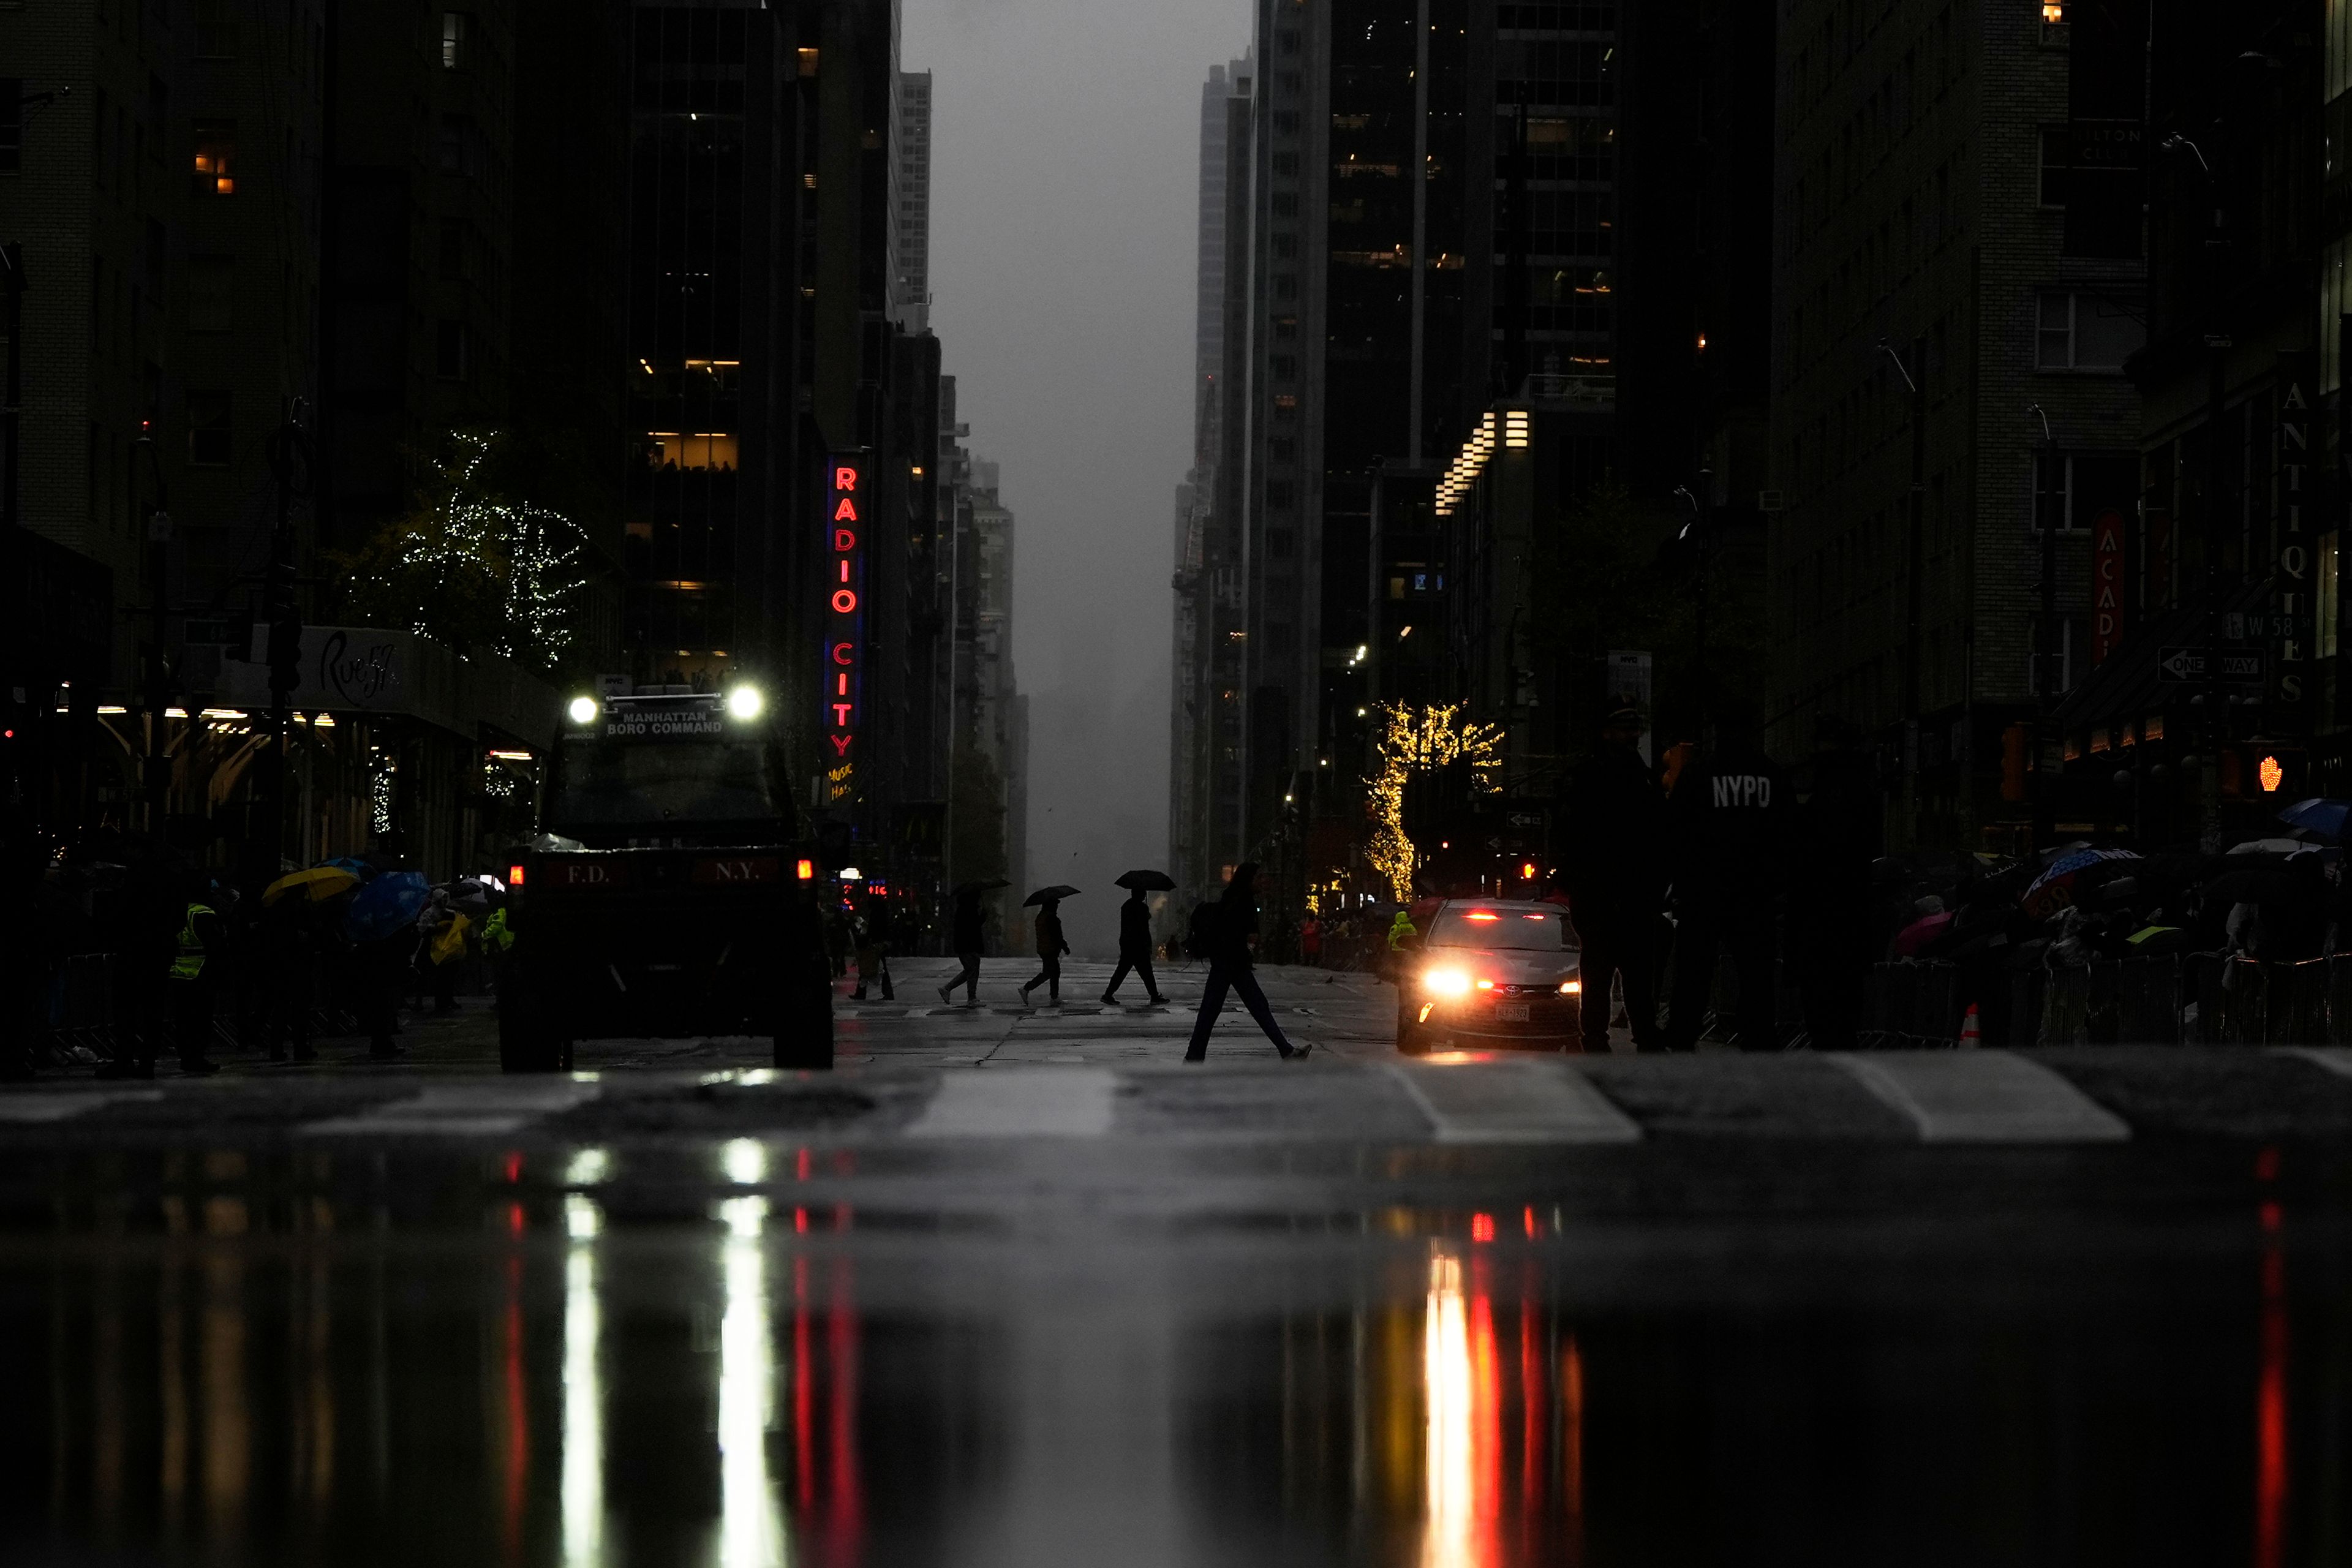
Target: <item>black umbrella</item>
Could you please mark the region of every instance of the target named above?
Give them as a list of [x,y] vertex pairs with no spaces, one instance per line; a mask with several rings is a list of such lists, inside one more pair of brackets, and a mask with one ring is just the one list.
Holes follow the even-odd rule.
[[995,890],[1011,885],[1007,879],[997,879],[966,882],[959,885],[953,890],[954,896],[961,897]]
[[1164,872],[1147,868],[1129,870],[1116,879],[1116,886],[1147,891],[1173,891],[1177,886],[1176,882]]
[[1056,884],[1034,891],[1024,901],[1024,907],[1039,905],[1048,901],[1079,894],[1081,889],[1065,884]]

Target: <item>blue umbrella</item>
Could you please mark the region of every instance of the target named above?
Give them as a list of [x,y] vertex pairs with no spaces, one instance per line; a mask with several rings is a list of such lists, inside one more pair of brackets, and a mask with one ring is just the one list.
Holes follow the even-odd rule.
[[2276,820],[2326,837],[2342,840],[2348,817],[2352,817],[2352,800],[2323,798],[2310,798],[2290,805],[2276,813]]
[[412,871],[382,873],[358,889],[347,911],[345,921],[346,935],[354,942],[366,942],[392,936],[410,925],[430,899],[430,886],[422,873]]

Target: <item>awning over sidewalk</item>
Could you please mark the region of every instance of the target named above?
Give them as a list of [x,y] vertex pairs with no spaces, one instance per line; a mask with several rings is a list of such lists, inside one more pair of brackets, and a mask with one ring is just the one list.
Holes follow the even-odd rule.
[[[560,695],[555,689],[508,660],[492,657],[464,658],[436,641],[404,630],[359,626],[304,626],[292,706],[300,710],[412,717],[473,742],[486,726],[535,747],[545,744],[560,724]],[[215,691],[191,696],[221,706],[260,710],[271,700],[267,663],[227,658],[222,661]],[[255,626],[250,646],[257,655],[268,648],[267,626]]]

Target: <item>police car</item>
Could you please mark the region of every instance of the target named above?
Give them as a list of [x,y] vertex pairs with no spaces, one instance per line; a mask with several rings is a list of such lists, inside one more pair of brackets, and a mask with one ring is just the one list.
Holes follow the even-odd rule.
[[1524,1046],[1560,1048],[1580,1038],[1580,955],[1567,910],[1558,903],[1474,899],[1446,900],[1439,906],[1400,973],[1399,1049],[1415,1055],[1444,1040],[1459,1047]]

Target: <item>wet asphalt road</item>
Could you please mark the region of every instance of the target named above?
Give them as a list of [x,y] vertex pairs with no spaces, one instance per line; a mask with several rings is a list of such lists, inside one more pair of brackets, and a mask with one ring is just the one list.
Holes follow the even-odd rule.
[[1314,1059],[1281,1065],[1241,1014],[1227,1015],[1206,1068],[1181,1068],[1182,1013],[1092,1011],[1101,966],[1074,965],[1064,1013],[1013,1011],[1014,963],[991,964],[984,1009],[937,1011],[932,964],[904,962],[898,1005],[842,1006],[840,1071],[821,1079],[764,1073],[755,1041],[593,1043],[577,1079],[511,1080],[488,1072],[488,1018],[412,1023],[405,1064],[256,1067],[103,1097],[87,1081],[0,1096],[0,1562],[735,1564],[2341,1563],[2349,1561],[2352,1075],[2328,1053],[2102,1050],[1867,1058],[1397,1059],[1388,1042],[1391,994],[1360,978],[1269,971],[1269,994]]

